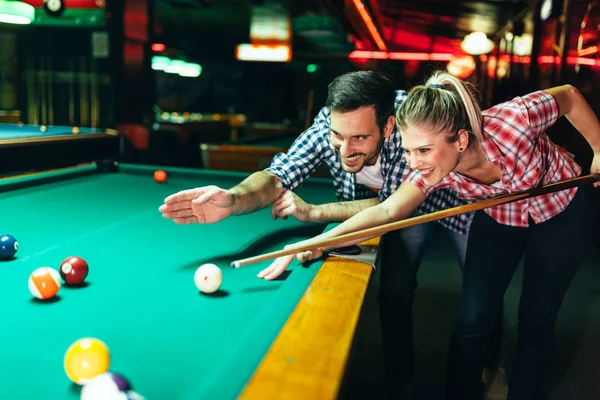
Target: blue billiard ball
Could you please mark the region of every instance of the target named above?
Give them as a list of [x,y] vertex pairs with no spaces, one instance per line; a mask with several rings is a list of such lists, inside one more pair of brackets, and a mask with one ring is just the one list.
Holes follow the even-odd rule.
[[0,259],[4,260],[12,258],[16,253],[18,249],[18,243],[16,239],[12,236],[7,234],[2,234],[0,237]]

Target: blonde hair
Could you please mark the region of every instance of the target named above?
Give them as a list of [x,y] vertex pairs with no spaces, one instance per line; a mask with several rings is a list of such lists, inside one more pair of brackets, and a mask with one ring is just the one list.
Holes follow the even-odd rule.
[[458,134],[461,129],[469,131],[469,142],[468,147],[477,146],[482,140],[482,117],[481,110],[474,96],[471,85],[446,72],[436,71],[427,81],[424,85],[414,87],[410,90],[406,100],[399,107],[396,114],[396,120],[399,130],[405,129],[409,126],[419,126],[426,125],[437,131],[444,133],[451,144],[459,139]]

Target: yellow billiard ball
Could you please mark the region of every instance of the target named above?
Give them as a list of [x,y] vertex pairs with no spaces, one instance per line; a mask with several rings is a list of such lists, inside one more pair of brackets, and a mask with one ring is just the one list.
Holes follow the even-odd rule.
[[43,125],[41,126],[40,127],[40,131],[42,132],[46,132],[47,128],[47,127]]
[[65,371],[69,379],[75,383],[80,385],[84,384],[93,378],[108,371],[110,362],[110,353],[106,344],[100,340],[93,338],[82,338],[73,343],[68,349],[64,358],[64,365]]
[[80,131],[78,127],[73,127],[72,129],[72,133],[76,134],[80,132],[78,131]]

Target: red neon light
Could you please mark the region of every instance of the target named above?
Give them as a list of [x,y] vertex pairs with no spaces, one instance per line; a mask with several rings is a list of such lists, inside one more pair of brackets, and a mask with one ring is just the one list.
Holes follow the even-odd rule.
[[420,60],[424,61],[428,60],[435,61],[449,61],[454,58],[454,55],[449,53],[420,53],[398,52],[388,52],[366,51],[357,50],[350,53],[348,57],[350,59],[379,59],[402,60]]
[[388,59],[388,53],[386,52],[367,51],[361,50],[355,50],[350,53],[348,57],[350,59]]
[[560,60],[560,58],[559,57],[549,56],[540,56],[538,59],[538,63],[541,64],[550,64],[555,63],[555,57],[559,62]]
[[163,52],[166,48],[166,46],[164,44],[160,43],[155,43],[151,45],[151,47],[152,51],[157,52]]
[[435,61],[448,61],[452,60],[455,56],[455,55],[448,53],[431,53],[430,56],[430,60]]
[[382,51],[387,51],[387,47],[384,42],[382,38],[374,24],[369,14],[366,10],[361,0],[353,0],[353,3],[357,11],[361,17],[367,28],[371,34],[378,47]]
[[[104,9],[106,1],[104,0],[71,0],[66,2],[66,7],[73,9]],[[21,1],[30,5],[36,8],[43,8],[45,0],[21,0]],[[62,2],[65,3],[65,1]]]
[[[512,59],[513,62],[526,64],[530,64],[531,62],[531,57],[529,56],[513,56]],[[539,63],[539,58],[538,61]]]
[[394,52],[392,53],[388,53],[388,58],[392,60],[428,60],[430,59],[430,55],[425,53],[414,53],[398,52]]
[[[579,57],[571,56],[566,58],[566,63],[569,65],[577,65],[596,66],[600,66],[600,60],[597,60],[584,57]],[[538,59],[538,64],[560,64],[561,60],[559,56],[539,56]],[[531,57],[527,56],[512,56],[512,62],[516,63],[527,64],[531,64]],[[501,57],[502,61],[507,61],[510,59],[507,57]]]
[[567,57],[567,63],[571,65],[576,65],[574,64],[593,66],[600,65],[600,62],[593,59],[591,59],[583,57]]

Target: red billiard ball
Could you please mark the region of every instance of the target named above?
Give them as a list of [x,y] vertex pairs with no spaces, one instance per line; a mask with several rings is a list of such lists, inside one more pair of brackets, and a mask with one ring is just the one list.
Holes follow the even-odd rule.
[[156,182],[160,183],[164,183],[167,179],[167,173],[163,170],[158,170],[154,172],[154,178]]
[[62,278],[67,284],[75,285],[79,284],[83,282],[87,276],[89,270],[87,262],[81,258],[76,256],[71,256],[66,259],[61,263],[59,271]]

